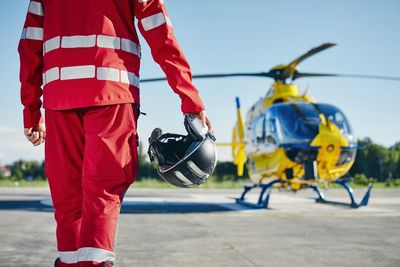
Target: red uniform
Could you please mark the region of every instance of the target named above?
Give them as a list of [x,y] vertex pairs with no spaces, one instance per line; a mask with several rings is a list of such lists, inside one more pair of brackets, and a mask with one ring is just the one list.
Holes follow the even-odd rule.
[[57,224],[57,240],[62,266],[97,266],[101,262],[114,259],[113,247],[115,227],[123,195],[136,176],[137,171],[136,124],[138,113],[135,107],[139,104],[140,45],[133,21],[138,19],[138,28],[150,46],[153,57],[166,74],[169,84],[182,100],[182,113],[196,113],[205,109],[191,79],[190,68],[174,36],[172,25],[162,0],[124,0],[118,1],[100,0],[34,0],[30,4],[19,47],[21,63],[21,99],[24,106],[24,124],[26,128],[35,127],[42,121],[41,108],[41,97],[43,93],[43,105],[46,110],[46,172],[50,185]]

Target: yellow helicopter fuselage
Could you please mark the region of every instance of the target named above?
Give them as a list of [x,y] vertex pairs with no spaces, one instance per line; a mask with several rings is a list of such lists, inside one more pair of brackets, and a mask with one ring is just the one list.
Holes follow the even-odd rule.
[[[293,190],[297,190],[314,183],[332,182],[346,174],[354,163],[355,148],[351,146],[354,138],[345,135],[342,128],[336,125],[333,118],[328,118],[312,98],[306,95],[300,95],[298,85],[275,82],[266,96],[253,105],[247,114],[246,118],[244,139],[248,173],[252,181],[259,184],[263,184],[278,178],[282,181],[282,186],[288,186]],[[289,110],[291,115],[295,112],[293,122],[286,118],[291,125],[299,124],[308,131],[307,127],[314,127],[315,135],[310,139],[304,140],[300,138],[288,143],[280,135],[284,135],[289,133],[279,133],[276,126],[285,114],[279,114],[280,118],[272,118],[269,112],[275,104],[284,111]],[[318,125],[309,126],[302,122],[295,122],[308,119],[302,110],[305,106],[314,112],[313,123],[319,118]],[[234,130],[233,143],[240,143],[238,131],[240,121]],[[309,173],[305,169],[305,162],[314,169],[315,175],[308,177]],[[233,157],[238,161],[240,145],[234,149]],[[303,155],[305,160],[297,158],[303,154],[311,154],[313,159],[307,159],[308,155]],[[281,131],[295,130],[295,128],[288,129],[280,126]],[[354,153],[346,153],[351,149]]]

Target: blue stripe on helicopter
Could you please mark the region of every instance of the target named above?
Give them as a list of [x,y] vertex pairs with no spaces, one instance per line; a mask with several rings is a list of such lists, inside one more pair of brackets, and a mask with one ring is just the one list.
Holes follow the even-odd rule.
[[314,146],[302,144],[280,144],[279,147],[288,148],[306,149],[308,149],[317,150],[321,148],[321,146]]
[[356,144],[351,144],[353,145],[345,146],[344,146],[339,147],[343,150],[349,150],[356,149],[360,149],[363,147]]
[[[306,149],[317,150],[321,148],[321,146],[314,146],[302,144],[282,144],[278,147],[289,148]],[[356,144],[351,144],[353,145],[345,146],[344,146],[339,147],[343,150],[361,149],[362,147]]]

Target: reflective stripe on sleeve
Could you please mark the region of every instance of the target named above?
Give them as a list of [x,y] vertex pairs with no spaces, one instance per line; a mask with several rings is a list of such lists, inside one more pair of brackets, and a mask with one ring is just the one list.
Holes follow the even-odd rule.
[[[149,1],[150,0],[138,0],[140,4],[141,3],[145,3]],[[159,2],[163,4],[165,2],[163,0],[159,0]]]
[[42,3],[35,1],[31,1],[29,6],[28,11],[29,13],[41,16],[44,16],[44,11]]
[[28,28],[24,28],[22,32],[21,39],[25,39],[38,40],[43,41],[43,28],[33,27],[26,27]]
[[168,26],[173,27],[173,25],[169,17],[166,17],[166,22]]
[[88,261],[97,262],[115,261],[115,255],[113,252],[98,248],[89,247],[79,248],[78,251],[77,258],[78,262]]
[[81,79],[88,78],[94,78],[95,76],[95,66],[93,65],[87,65],[85,66],[81,66],[65,67],[61,68],[61,74],[60,79],[63,80]]
[[166,19],[165,15],[161,12],[156,14],[155,14],[142,19],[141,22],[143,27],[145,31],[148,31],[160,26],[166,23]]
[[21,39],[26,39],[26,30],[28,29],[24,28],[23,29],[21,35]]
[[58,36],[44,42],[44,53],[47,53],[53,50],[60,48],[60,37]]
[[58,252],[61,262],[68,264],[78,263],[76,262],[78,262],[77,255],[78,255],[77,251],[60,251]]
[[98,47],[120,49],[120,42],[121,42],[119,37],[110,36],[102,35],[98,35],[97,39],[97,43]]
[[83,48],[94,47],[96,44],[96,35],[90,35],[88,36],[66,36],[62,37],[61,46],[63,48]]
[[100,80],[107,80],[119,82],[120,80],[119,75],[120,71],[118,69],[110,68],[100,67],[98,68],[97,69],[97,79]]

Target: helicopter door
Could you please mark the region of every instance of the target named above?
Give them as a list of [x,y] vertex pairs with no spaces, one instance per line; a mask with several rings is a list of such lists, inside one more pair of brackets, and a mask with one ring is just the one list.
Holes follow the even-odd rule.
[[265,129],[265,115],[263,114],[255,120],[254,125],[254,133],[253,144],[255,147],[259,147],[263,145],[265,142],[265,136],[266,138]]
[[254,120],[253,128],[254,130],[253,135],[253,145],[256,150],[256,153],[269,153],[273,151],[277,146],[276,139],[276,132],[275,121],[272,119],[268,119],[264,112],[258,118]]
[[276,119],[272,117],[270,112],[269,111],[266,115],[265,123],[266,131],[265,129],[266,135],[265,140],[267,145],[277,146],[278,141],[277,136]]

